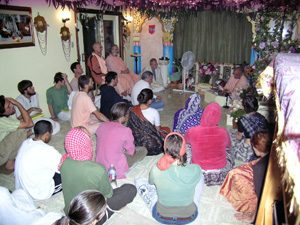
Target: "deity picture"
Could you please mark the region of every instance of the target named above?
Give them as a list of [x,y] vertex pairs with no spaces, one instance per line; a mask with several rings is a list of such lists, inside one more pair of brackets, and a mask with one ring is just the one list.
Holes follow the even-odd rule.
[[1,5],[0,14],[0,48],[11,48],[15,47],[34,46],[34,41],[32,21],[31,8],[27,7],[9,6]]

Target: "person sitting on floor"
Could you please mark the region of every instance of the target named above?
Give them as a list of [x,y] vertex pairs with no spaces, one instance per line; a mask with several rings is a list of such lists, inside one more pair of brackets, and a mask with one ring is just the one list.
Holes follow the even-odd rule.
[[118,84],[118,77],[117,73],[113,72],[108,72],[105,78],[106,82],[106,84],[101,86],[100,88],[101,92],[101,105],[100,112],[104,114],[109,120],[110,118],[110,113],[112,106],[116,103],[120,102],[124,102],[128,105],[131,106],[131,104],[126,100],[120,97],[120,96],[116,91],[114,87]]
[[81,91],[77,91],[73,97],[71,115],[71,126],[73,127],[80,126],[84,126],[89,131],[90,135],[94,135],[99,126],[101,122],[98,120],[104,121],[108,121],[107,117],[98,111],[91,99],[88,95],[88,92],[92,90],[93,88],[93,79],[86,75],[82,75],[84,76],[79,77],[78,82]]
[[106,212],[106,208],[107,206],[105,197],[99,191],[93,190],[88,190],[82,192],[72,199],[67,214],[52,224],[55,225],[62,225],[75,224],[94,225],[98,222],[105,216]]
[[56,194],[62,190],[61,183],[61,176],[58,170],[58,166],[61,160],[61,154],[53,147],[47,144],[50,142],[52,135],[52,124],[48,121],[41,120],[35,124],[34,128],[35,138],[25,140],[20,147],[16,159],[14,176],[15,174],[15,189],[22,189],[34,200],[40,200],[49,199],[52,195]]
[[[105,77],[108,72],[105,59],[102,56],[102,52],[103,48],[101,44],[99,43],[95,43],[94,42],[93,47],[94,52],[92,54],[88,59],[88,60],[87,64],[91,72],[92,78],[93,76],[94,81],[99,87],[105,83],[104,81]],[[124,77],[120,77],[120,81],[116,87],[115,88],[117,92],[120,96],[127,96],[129,92],[130,86],[128,82]]]
[[[70,84],[72,88],[73,91],[79,91],[78,78],[83,75],[83,70],[79,62],[75,62],[71,64],[70,68],[73,73],[74,73],[74,77],[71,81]],[[100,100],[101,96],[99,95],[95,96],[93,90],[91,90],[88,94],[97,108],[100,108]]]
[[60,72],[57,72],[54,77],[54,81],[55,85],[47,90],[46,92],[47,102],[50,114],[52,119],[55,121],[61,120],[68,121],[70,120],[71,116],[68,105],[68,96],[72,91],[72,89],[68,80],[67,75]]
[[61,214],[56,213],[52,212],[47,212],[39,207],[37,208],[34,204],[32,199],[24,190],[20,189],[14,190],[11,194],[8,189],[0,186],[0,197],[1,201],[0,208],[0,217],[1,219],[0,224],[3,225],[11,224],[16,225],[22,225],[26,224],[35,225],[46,225],[51,224],[58,219],[61,218]]
[[109,71],[113,71],[117,73],[119,77],[125,78],[128,82],[130,86],[130,88],[128,92],[128,94],[131,94],[134,84],[140,80],[139,76],[138,75],[131,72],[129,70],[122,59],[119,55],[119,49],[117,45],[113,44],[110,49],[110,55],[106,57],[107,67]]
[[[138,99],[138,96],[143,89],[147,88],[152,90],[150,86],[153,80],[153,76],[152,72],[148,71],[147,71],[142,74],[141,80],[137,82],[133,88],[132,92],[131,99],[133,105],[138,105],[139,103],[137,97]],[[154,95],[154,99],[153,99],[151,104],[150,107],[160,110],[163,110],[165,104],[162,100],[162,98],[163,97]],[[155,101],[158,100],[160,101]]]
[[67,134],[65,140],[65,147],[67,154],[62,157],[60,170],[61,174],[65,207],[64,210],[67,215],[68,213],[69,206],[72,199],[81,192],[87,190],[96,190],[101,192],[106,199],[107,197],[108,212],[107,217],[103,217],[98,224],[102,224],[113,214],[114,210],[119,210],[131,202],[132,202],[136,195],[136,189],[134,185],[130,184],[123,184],[120,188],[112,189],[106,168],[101,164],[90,160],[93,159],[91,139],[86,129],[82,127],[78,127],[76,128],[72,128]]
[[186,107],[179,110],[174,114],[173,131],[173,132],[177,132],[183,135],[185,135],[185,134],[190,127],[198,126],[200,123],[201,119],[204,109],[201,108],[201,97],[198,93],[193,93],[186,102]]
[[164,83],[160,68],[159,69],[157,61],[155,58],[151,58],[153,59],[150,59],[150,64],[143,69],[141,73],[142,74],[147,71],[148,71],[152,72],[153,76],[153,82],[150,84],[153,91],[154,92],[159,92],[165,90]]
[[251,140],[251,144],[253,147],[255,154],[260,158],[235,168],[229,172],[220,189],[220,194],[224,196],[232,205],[234,209],[241,213],[235,214],[236,219],[245,222],[249,223],[253,223],[256,217],[256,213],[258,208],[262,191],[269,158],[269,152],[272,144],[272,140],[268,131],[258,131],[252,136]]
[[[153,167],[149,176],[149,185],[155,185],[156,189],[155,195],[146,199],[152,203],[147,203],[152,213],[153,218],[159,222],[165,224],[187,224],[192,222],[198,217],[198,209],[202,192],[203,190],[204,184],[202,172],[200,166],[196,164],[186,164],[186,144],[183,136],[176,132],[171,132],[166,138],[164,144],[165,155]],[[138,191],[144,200],[148,192],[143,190],[148,186],[137,186]]]
[[234,166],[234,155],[231,149],[231,142],[229,134],[225,128],[217,126],[221,119],[221,106],[217,103],[213,102],[208,105],[204,110],[199,126],[189,128],[185,135],[186,143],[191,145],[192,157],[192,161],[190,162],[200,165],[203,171],[206,186],[217,185],[221,185],[227,174]]
[[96,132],[97,137],[97,141],[96,156],[95,161],[104,165],[106,167],[107,171],[112,163],[116,169],[117,173],[117,179],[122,179],[126,178],[124,173],[128,172],[130,167],[131,167],[138,162],[144,159],[147,153],[147,148],[140,146],[135,147],[134,142],[134,138],[131,129],[122,125],[127,122],[129,111],[129,107],[125,102],[120,102],[113,105],[110,112],[111,116],[111,122],[106,122],[101,124]]
[[240,100],[240,97],[238,93],[237,95],[237,89],[241,88],[243,89],[247,89],[249,85],[249,83],[247,79],[243,74],[243,71],[241,67],[238,67],[234,69],[233,74],[228,81],[225,86],[223,90],[223,94],[226,95],[231,95],[231,101],[236,100]]
[[[38,93],[35,92],[35,88],[30,80],[22,80],[22,81],[18,83],[18,89],[21,94],[16,99],[24,108],[31,117],[36,115],[37,114],[42,113],[42,109],[39,106],[39,97]],[[43,116],[39,116],[33,120],[34,124],[41,120],[46,120],[52,123],[53,131],[52,135],[54,135],[58,133],[60,129],[60,125],[58,122]],[[22,120],[22,116],[18,108],[18,107],[15,106],[16,115],[17,119]]]
[[[18,152],[18,150],[23,141],[32,134],[31,130],[27,131],[24,129],[30,128],[34,125],[31,118],[27,112],[19,102],[9,97],[5,98],[2,94],[0,97],[0,166],[5,165],[6,170],[12,170],[15,166],[15,158]],[[10,116],[15,113],[14,105],[18,108],[21,114],[23,119],[22,121],[14,119]]]
[[141,91],[137,98],[140,104],[135,106],[131,108],[129,117],[127,125],[132,131],[134,138],[136,146],[142,146],[146,147],[148,151],[148,155],[155,155],[159,154],[163,152],[163,145],[164,137],[170,132],[170,128],[166,127],[161,127],[160,122],[160,117],[158,112],[155,108],[151,108],[151,105],[153,97],[153,93],[151,89],[146,88]]
[[242,103],[245,110],[247,114],[242,116],[238,119],[238,130],[231,130],[231,136],[232,146],[235,152],[235,158],[244,162],[248,162],[252,156],[252,159],[256,159],[252,148],[250,143],[250,139],[255,132],[262,130],[268,130],[268,122],[264,116],[257,112],[258,108],[258,102],[255,96],[248,96],[243,99]]

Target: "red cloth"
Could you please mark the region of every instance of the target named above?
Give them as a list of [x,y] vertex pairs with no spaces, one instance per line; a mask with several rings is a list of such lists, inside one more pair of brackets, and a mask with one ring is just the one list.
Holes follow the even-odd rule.
[[92,160],[93,158],[93,148],[90,136],[84,131],[76,128],[72,128],[67,134],[65,138],[65,147],[67,154],[66,154],[62,157],[61,162],[59,166],[60,169],[60,167],[66,158],[70,157],[71,158],[78,161]]
[[217,103],[213,102],[206,107],[204,111],[200,122],[200,126],[189,128],[185,135],[185,139],[187,144],[191,144],[192,152],[192,163],[200,165],[202,169],[207,170],[211,170],[220,169],[226,166],[227,162],[226,157],[226,148],[231,147],[231,142],[229,134],[225,128],[217,126],[221,119],[221,106]]
[[171,156],[166,153],[166,141],[169,136],[175,134],[181,137],[183,141],[182,144],[179,154],[181,156],[183,156],[186,152],[186,143],[184,138],[181,134],[176,132],[172,132],[167,135],[164,141],[164,147],[165,155],[158,161],[157,165],[158,169],[162,170],[163,171],[169,169],[171,164],[176,160]]

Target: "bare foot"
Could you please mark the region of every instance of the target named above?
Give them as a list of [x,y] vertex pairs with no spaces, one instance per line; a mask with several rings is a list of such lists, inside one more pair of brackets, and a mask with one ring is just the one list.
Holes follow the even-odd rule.
[[9,159],[6,164],[5,167],[7,170],[13,170],[15,165],[15,160],[13,160]]

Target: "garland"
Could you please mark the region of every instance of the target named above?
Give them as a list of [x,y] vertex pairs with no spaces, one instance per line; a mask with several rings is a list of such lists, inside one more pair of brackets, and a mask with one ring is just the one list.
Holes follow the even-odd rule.
[[[252,82],[256,82],[260,74],[269,64],[276,54],[277,52],[296,53],[300,53],[300,48],[298,40],[293,40],[292,38],[294,29],[296,25],[297,19],[300,13],[295,11],[289,12],[272,12],[262,11],[256,14],[256,33],[254,36],[253,45],[253,49],[258,52],[258,57],[253,66],[252,67],[253,70],[251,78]],[[289,28],[283,37],[283,27],[285,22],[290,22]],[[271,19],[274,23],[274,27],[271,31],[270,26]]]

